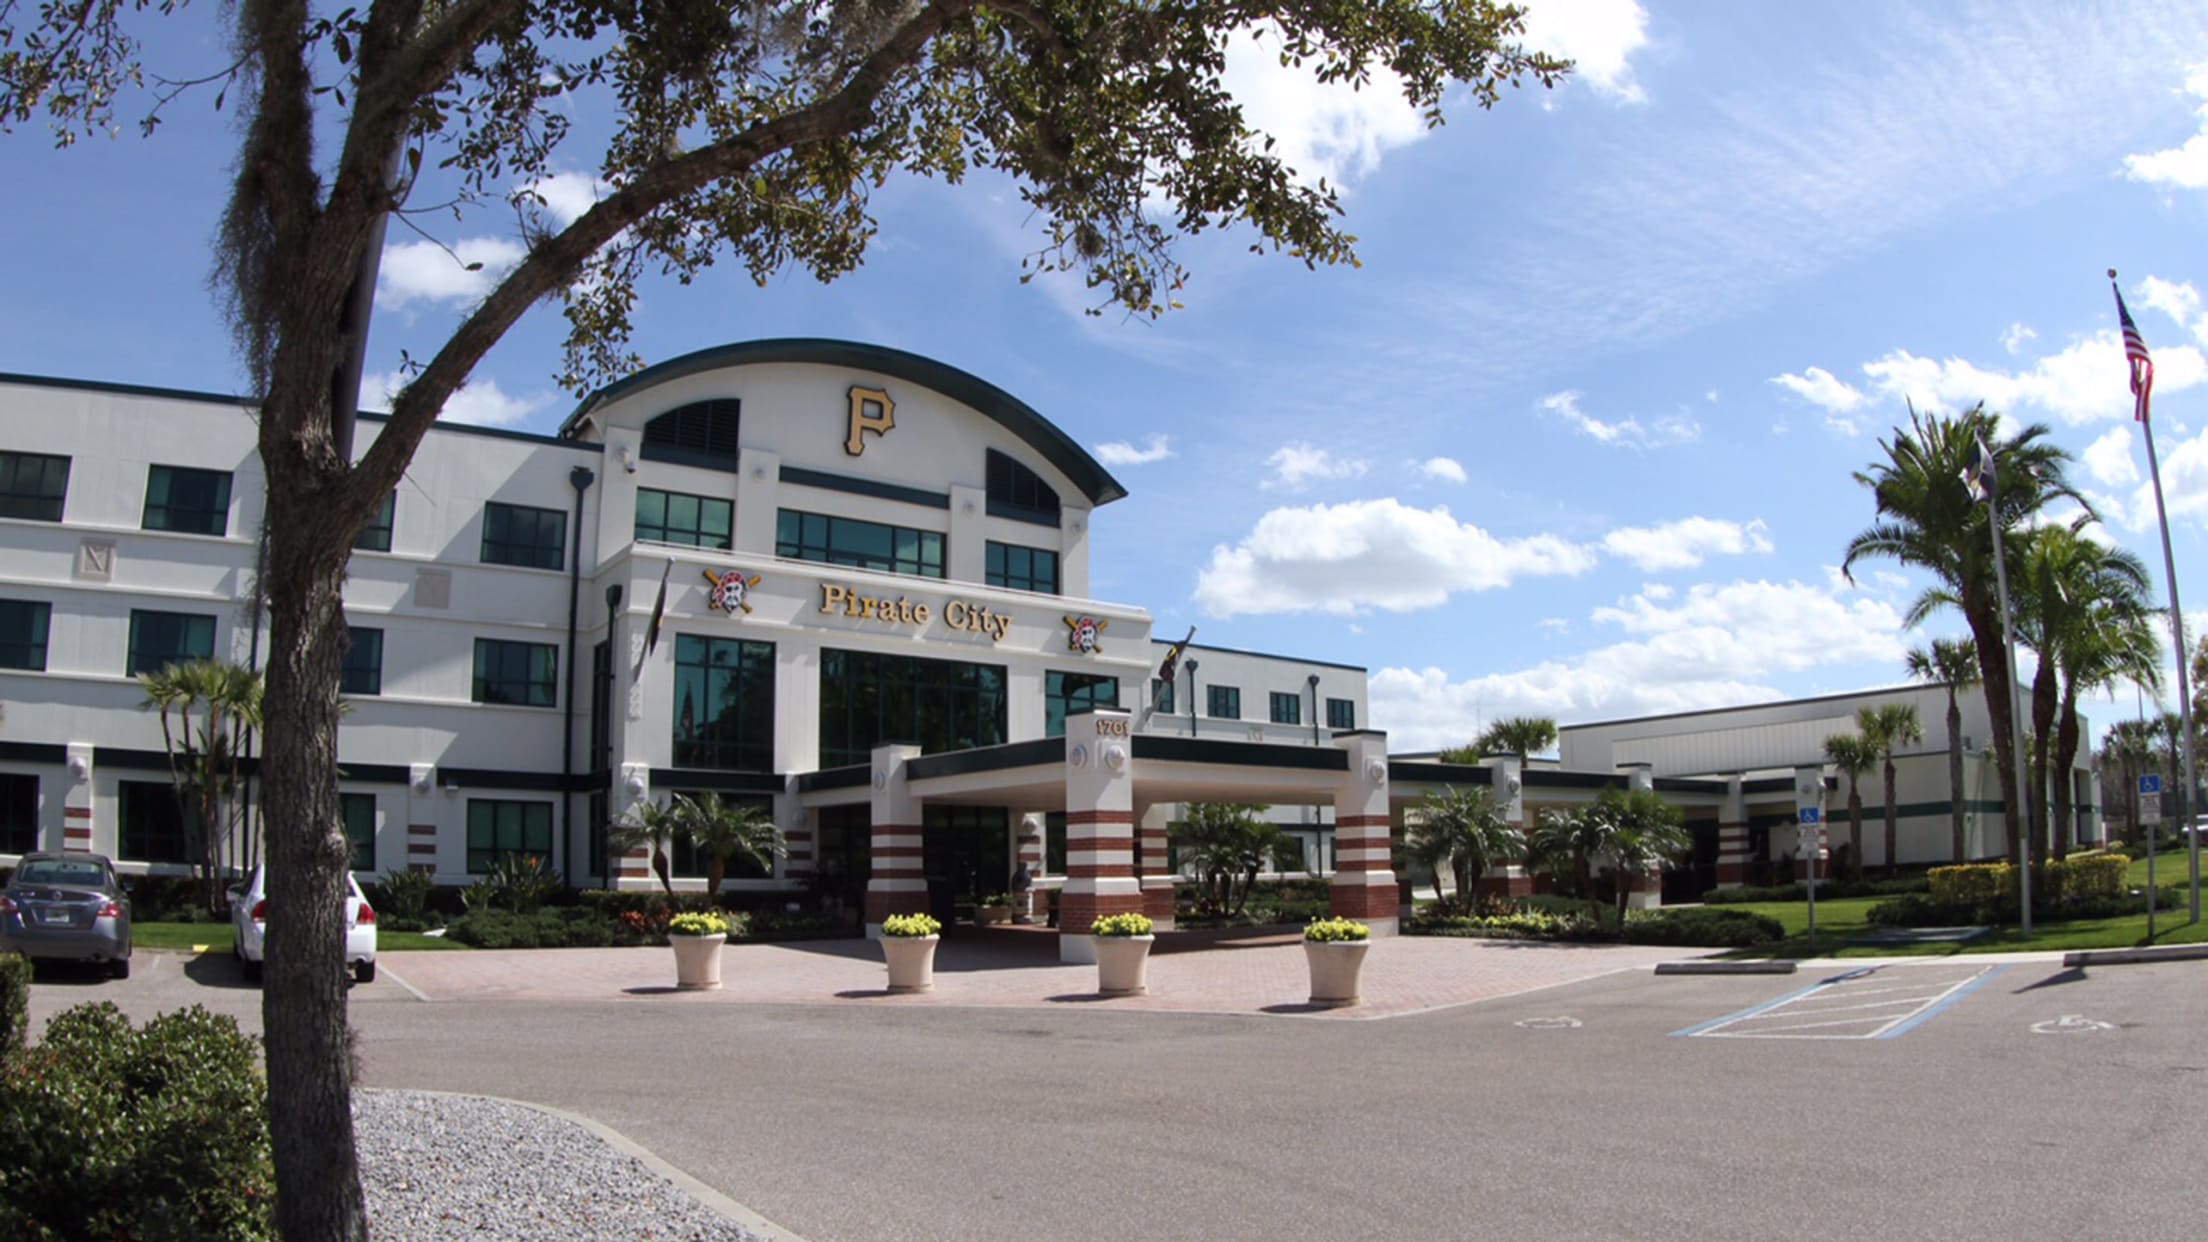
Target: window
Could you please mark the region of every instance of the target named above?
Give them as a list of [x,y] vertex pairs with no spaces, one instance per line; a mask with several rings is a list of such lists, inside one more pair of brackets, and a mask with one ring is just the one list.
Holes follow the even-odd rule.
[[131,614],[126,669],[128,676],[160,671],[169,666],[213,657],[215,620],[214,616],[133,609]]
[[348,627],[350,645],[344,659],[340,691],[345,695],[376,696],[381,695],[381,670],[383,651],[383,630],[374,628]]
[[702,465],[713,468],[734,469],[739,459],[740,401],[733,399],[715,399],[689,404],[655,417],[645,424],[642,437],[642,456],[647,459]]
[[186,863],[190,862],[180,805],[173,787],[165,783],[125,781],[118,784],[119,814],[118,855],[123,858],[143,862]]
[[358,872],[374,872],[376,868],[376,840],[377,799],[374,794],[354,793],[339,793],[341,817],[352,847],[349,869]]
[[1326,724],[1329,729],[1352,730],[1356,728],[1354,700],[1330,698],[1326,700]]
[[547,802],[483,799],[470,799],[468,803],[468,836],[466,870],[471,874],[486,873],[500,858],[510,855],[526,855],[548,860],[552,842],[552,804]]
[[486,502],[480,559],[484,563],[557,570],[564,566],[564,514],[557,510]]
[[1001,744],[1006,740],[1006,674],[1005,667],[832,649],[822,651],[820,679],[820,763],[824,768],[867,762],[873,746],[887,741],[914,742],[929,753]]
[[392,545],[395,508],[395,492],[386,496],[374,514],[357,535],[353,545],[353,549],[381,552],[390,552]]
[[1171,716],[1175,709],[1175,683],[1158,678],[1151,678],[1151,702],[1155,713]]
[[637,494],[634,539],[724,550],[731,548],[732,501],[652,489],[639,489]]
[[473,702],[549,707],[556,705],[557,648],[552,645],[478,638],[474,647]]
[[0,775],[0,852],[19,854],[35,851],[39,845],[38,816],[39,782],[37,775],[6,773]]
[[231,486],[230,472],[156,465],[150,467],[142,524],[144,529],[219,536],[226,535]]
[[1051,594],[1059,593],[1059,556],[1055,551],[989,541],[986,545],[986,581],[987,585]]
[[1068,861],[1067,815],[1062,811],[1045,813],[1045,847],[1044,874],[1062,876],[1066,874]]
[[1287,725],[1297,725],[1301,723],[1300,715],[1301,695],[1281,692],[1270,692],[1269,701],[1269,716],[1271,723]]
[[55,522],[62,520],[71,459],[65,456],[17,452],[0,452],[0,517]]
[[46,667],[51,604],[41,601],[0,600],[0,668],[36,671],[43,671]]
[[1236,719],[1241,718],[1241,711],[1238,687],[1214,685],[1207,688],[1208,704],[1207,714],[1215,718]]
[[1046,737],[1061,737],[1065,735],[1067,717],[1095,708],[1116,708],[1118,704],[1118,680],[1110,675],[1049,671],[1046,677]]
[[757,772],[773,771],[775,672],[775,647],[769,643],[683,634],[676,637],[673,752],[674,766]]
[[986,454],[986,479],[988,511],[991,515],[1056,527],[1060,522],[1060,502],[1057,493],[1034,471],[1010,456],[992,449]]
[[944,577],[944,537],[941,532],[917,530],[878,523],[782,509],[778,514],[776,555],[781,557],[939,579]]

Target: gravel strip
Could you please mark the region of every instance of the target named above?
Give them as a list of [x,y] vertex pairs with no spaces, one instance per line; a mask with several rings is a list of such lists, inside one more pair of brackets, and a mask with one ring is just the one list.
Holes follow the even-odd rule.
[[580,1239],[637,1239],[658,1242],[763,1242],[760,1236],[725,1218],[583,1125],[526,1106],[472,1097],[388,1090],[362,1090],[354,1094],[355,1129],[371,1234],[381,1242],[547,1242]]

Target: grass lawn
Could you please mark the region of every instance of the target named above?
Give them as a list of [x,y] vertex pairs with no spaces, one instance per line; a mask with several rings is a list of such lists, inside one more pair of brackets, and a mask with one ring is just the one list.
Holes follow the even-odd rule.
[[[1848,940],[1874,931],[1865,917],[1878,898],[1820,900],[1816,905],[1818,939],[1814,957],[1936,956],[2015,951],[2061,951],[2177,944],[2208,943],[2208,923],[2186,924],[2186,908],[2162,911],[2157,918],[2155,938],[2148,940],[2146,915],[2055,923],[2035,922],[2033,935],[2027,940],[2016,927],[1997,927],[1969,943],[1896,946],[1848,945]],[[1759,913],[1778,920],[1787,931],[1786,941],[1728,955],[1740,958],[1802,958],[1812,956],[1806,935],[1808,904],[1800,902],[1747,903],[1723,907]]]
[[[203,946],[206,952],[229,954],[234,950],[234,931],[229,923],[184,923],[142,922],[132,924],[133,947],[194,951]],[[468,946],[440,937],[430,937],[417,933],[379,932],[378,951],[438,950],[464,950]]]

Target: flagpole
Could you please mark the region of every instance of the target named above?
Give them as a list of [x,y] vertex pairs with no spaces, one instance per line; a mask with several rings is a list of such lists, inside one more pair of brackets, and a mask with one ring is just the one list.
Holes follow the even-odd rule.
[[2180,708],[2183,764],[2185,784],[2178,800],[2179,821],[2190,842],[2191,923],[2200,922],[2200,833],[2193,831],[2194,801],[2196,791],[2194,737],[2188,678],[2188,653],[2185,648],[2177,582],[2151,421],[2142,418],[2163,548],[2170,603],[2170,617]]
[[[2200,923],[2200,833],[2195,830],[2193,804],[2197,792],[2194,735],[2188,673],[2188,660],[2173,555],[2150,415],[2151,362],[2146,362],[2145,347],[2123,303],[2114,268],[2107,269],[2119,308],[2119,315],[2126,332],[2127,357],[2135,357],[2133,386],[2137,401],[2135,416],[2141,425],[2148,455],[2164,557],[2170,604],[2170,619],[2179,698],[2184,781],[2178,802],[2179,822],[2189,841],[2190,885],[2190,923]],[[2139,380],[2141,362],[2146,366],[2144,387]]]
[[2004,652],[2008,683],[2008,706],[2012,721],[2013,786],[2018,797],[2020,906],[2021,932],[2027,942],[2032,934],[2031,891],[2031,864],[2034,829],[2030,817],[2030,800],[2025,791],[2027,764],[2025,754],[2023,720],[2017,704],[2018,679],[2012,618],[2003,547],[2001,518],[1998,507],[1999,475],[1996,458],[1989,452],[1986,459],[1993,480],[1987,508],[1996,573],[1998,600],[2002,615]]

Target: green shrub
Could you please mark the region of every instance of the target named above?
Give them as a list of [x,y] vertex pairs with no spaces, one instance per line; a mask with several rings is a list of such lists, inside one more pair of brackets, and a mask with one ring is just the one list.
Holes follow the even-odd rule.
[[29,992],[33,974],[33,964],[29,958],[20,954],[0,954],[0,1064],[23,1049],[27,1038]]
[[[664,942],[664,924],[627,931],[614,919],[587,906],[544,908],[523,916],[499,908],[474,912],[453,919],[446,935],[457,942],[484,949],[592,947]],[[728,914],[732,937],[748,923],[746,915]]]
[[2035,882],[2044,878],[2045,898],[2035,892],[2035,905],[2042,900],[2066,902],[2112,900],[2125,896],[2128,890],[2128,870],[2132,860],[2123,854],[2103,853],[2077,856],[2061,861],[2048,861],[2035,875]]
[[158,1016],[136,1030],[111,1002],[73,1007],[52,1019],[40,1044],[14,1057],[0,1074],[0,1237],[36,1242],[97,1238],[250,1240],[272,1237],[273,1180],[263,1083],[256,1042],[240,1033],[233,1019],[194,1007]]
[[1786,935],[1780,921],[1755,912],[1701,908],[1630,911],[1626,918],[1622,939],[1631,944],[1726,947],[1739,948],[1778,942]]
[[421,920],[424,916],[434,883],[431,873],[404,868],[394,868],[384,873],[378,883],[373,905],[381,915],[393,916],[399,919]]
[[2017,867],[2003,862],[1932,868],[1928,873],[1929,895],[1935,903],[1948,907],[1966,907],[1979,903],[2006,899],[2014,903],[2017,897]]

